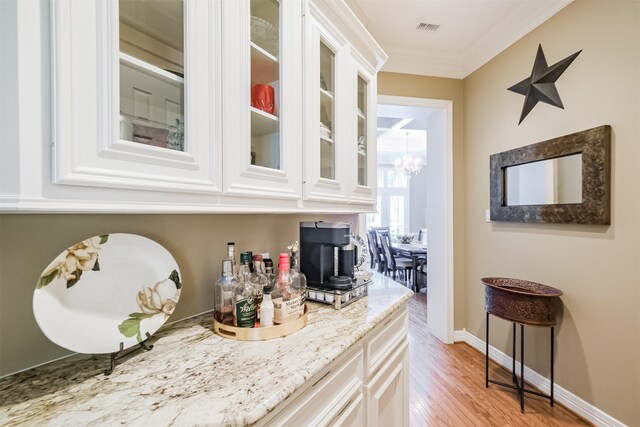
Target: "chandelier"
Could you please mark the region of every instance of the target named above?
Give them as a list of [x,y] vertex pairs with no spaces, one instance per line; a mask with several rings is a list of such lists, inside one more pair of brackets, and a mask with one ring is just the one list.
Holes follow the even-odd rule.
[[406,175],[410,175],[414,173],[418,173],[422,167],[422,159],[419,157],[414,157],[408,154],[408,148],[409,132],[406,132],[406,148],[405,155],[401,158],[395,160],[394,164],[396,171],[402,172]]

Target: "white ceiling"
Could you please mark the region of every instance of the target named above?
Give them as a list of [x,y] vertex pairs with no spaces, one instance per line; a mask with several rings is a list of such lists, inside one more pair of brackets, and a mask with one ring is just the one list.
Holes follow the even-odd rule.
[[[381,70],[386,71],[456,78],[464,78],[569,4],[573,0],[345,0],[353,11],[389,56],[389,60]],[[421,22],[441,25],[435,32],[415,29]]]

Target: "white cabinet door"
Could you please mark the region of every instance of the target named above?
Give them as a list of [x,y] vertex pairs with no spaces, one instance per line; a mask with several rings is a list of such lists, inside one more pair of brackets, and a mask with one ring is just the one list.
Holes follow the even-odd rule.
[[222,4],[223,16],[223,41],[224,117],[223,178],[224,194],[232,196],[246,196],[285,199],[300,199],[302,191],[302,143],[302,60],[301,56],[302,30],[302,3],[295,0],[252,0],[248,1],[224,0]]
[[348,186],[344,172],[347,160],[345,156],[348,141],[349,123],[347,116],[350,110],[349,87],[348,72],[350,68],[349,57],[349,48],[344,38],[330,24],[321,12],[316,9],[314,3],[310,3],[308,12],[305,18],[305,112],[304,159],[305,163],[304,180],[304,198],[308,200],[338,202],[346,202],[348,198],[346,193]]
[[330,425],[333,427],[361,427],[365,426],[365,419],[364,396],[360,391],[349,404],[337,417]]
[[347,162],[345,172],[349,180],[350,188],[350,202],[371,205],[376,204],[376,167],[377,113],[376,108],[377,104],[376,79],[375,71],[353,47],[351,51],[352,63],[352,71],[350,75],[349,90],[351,98],[349,116],[350,123],[349,132],[349,138],[346,153]]
[[364,388],[366,401],[367,427],[409,426],[409,393],[408,374],[408,344],[406,339]]
[[[151,0],[146,2],[90,1],[56,1],[51,3],[53,50],[53,181],[57,184],[161,191],[216,194],[221,192],[221,136],[219,3],[193,0]],[[84,198],[79,190],[78,200]]]

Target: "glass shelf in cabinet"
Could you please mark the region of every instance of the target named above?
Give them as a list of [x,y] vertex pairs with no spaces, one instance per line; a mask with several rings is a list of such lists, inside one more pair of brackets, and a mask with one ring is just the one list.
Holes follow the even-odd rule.
[[184,84],[184,78],[172,72],[170,72],[122,52],[120,52],[119,57],[122,65],[135,69],[150,75],[155,78],[162,81],[173,84]]
[[322,89],[321,87],[320,90],[321,95],[322,95],[332,100],[333,100],[334,97],[332,92]]
[[265,84],[275,82],[279,80],[279,64],[276,58],[254,43],[251,43],[251,78],[253,83],[260,83]]
[[251,132],[252,136],[257,136],[276,133],[279,131],[279,119],[275,116],[258,109],[254,107],[250,107],[251,115]]
[[331,138],[320,136],[321,143],[322,142],[324,142],[330,144],[334,144],[334,140]]

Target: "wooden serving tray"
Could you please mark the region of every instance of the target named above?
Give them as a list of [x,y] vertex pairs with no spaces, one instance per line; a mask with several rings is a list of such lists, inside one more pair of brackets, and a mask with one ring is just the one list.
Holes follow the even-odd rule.
[[227,325],[220,323],[214,319],[214,329],[217,334],[225,338],[244,341],[259,341],[272,339],[286,336],[301,329],[307,324],[308,312],[308,308],[305,303],[304,314],[295,320],[284,324],[267,327],[253,328],[244,328]]

